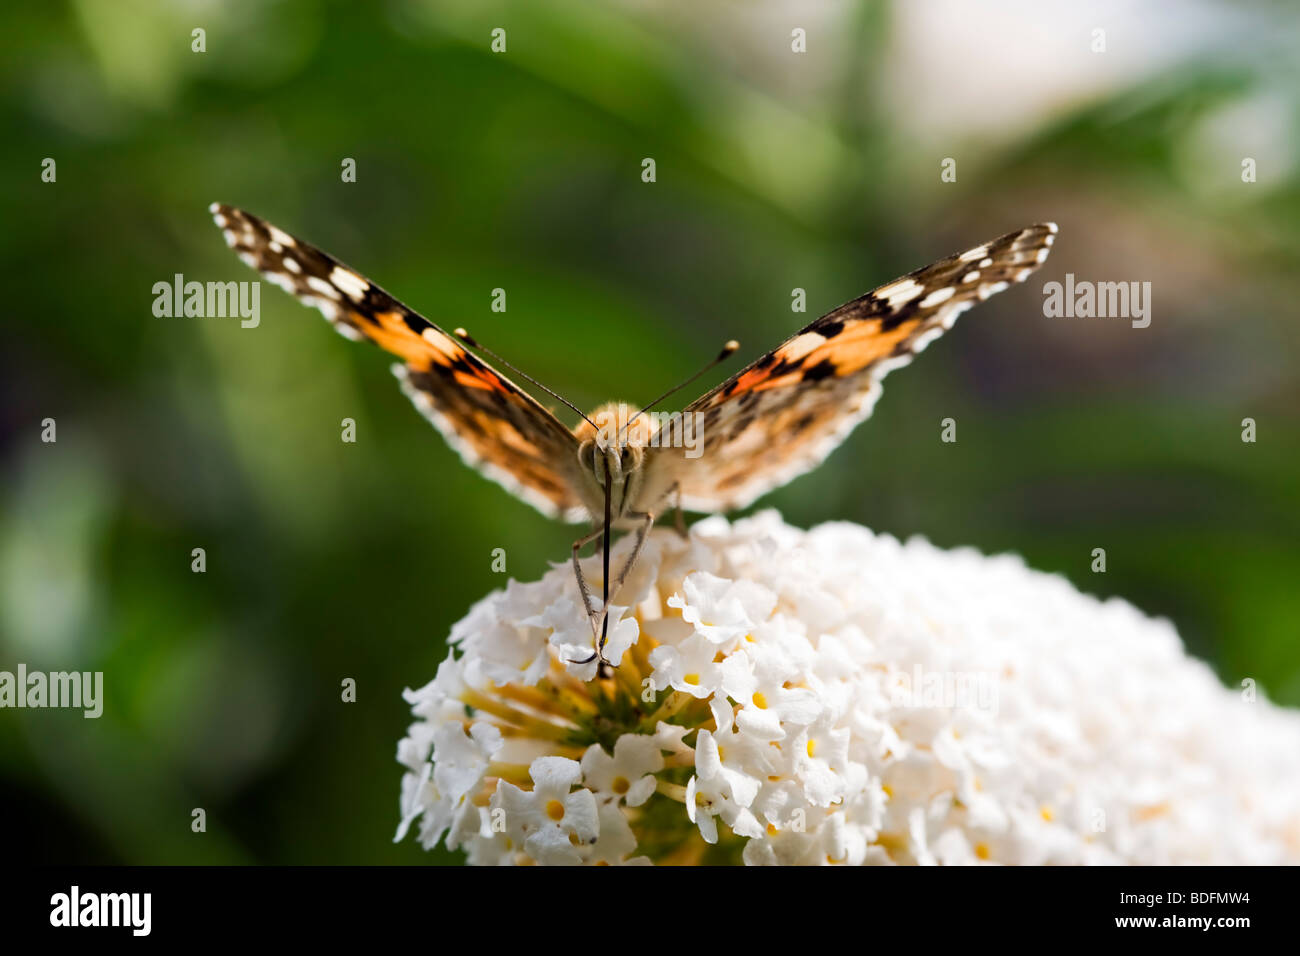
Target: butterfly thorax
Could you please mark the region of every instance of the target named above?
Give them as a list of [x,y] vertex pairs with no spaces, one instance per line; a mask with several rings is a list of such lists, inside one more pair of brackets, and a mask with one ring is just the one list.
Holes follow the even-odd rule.
[[583,498],[589,512],[594,516],[602,515],[604,510],[606,470],[609,474],[612,512],[615,518],[623,517],[638,498],[642,483],[645,452],[652,442],[658,422],[650,415],[636,415],[637,409],[624,403],[611,402],[595,410],[573,432],[578,442],[577,457],[583,480]]

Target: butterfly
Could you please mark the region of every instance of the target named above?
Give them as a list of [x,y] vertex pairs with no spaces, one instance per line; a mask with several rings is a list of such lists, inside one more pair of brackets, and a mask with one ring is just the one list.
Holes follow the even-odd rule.
[[[615,597],[637,559],[651,527],[667,508],[675,507],[680,532],[682,510],[711,513],[741,508],[819,464],[875,406],[885,374],[907,363],[969,307],[1025,279],[1046,260],[1058,229],[1053,222],[1031,225],[937,261],[852,300],[817,319],[676,414],[650,413],[674,388],[640,410],[621,402],[608,403],[588,414],[478,344],[464,329],[446,332],[355,271],[315,247],[238,208],[214,202],[209,209],[226,240],[244,262],[325,315],[341,335],[371,341],[402,360],[392,368],[404,391],[465,461],[544,514],[571,522],[592,521],[592,531],[572,544],[573,567],[595,642],[594,659],[602,675],[610,589],[610,530],[634,531],[635,543],[611,590]],[[486,353],[579,414],[583,420],[571,430],[538,401],[470,350]],[[598,610],[578,560],[581,549],[599,538],[604,556],[603,601]],[[734,341],[684,386],[738,348]]]

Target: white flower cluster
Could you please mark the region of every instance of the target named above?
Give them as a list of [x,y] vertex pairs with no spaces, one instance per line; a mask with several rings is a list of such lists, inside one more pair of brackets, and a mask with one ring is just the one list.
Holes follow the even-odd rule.
[[[1174,629],[1119,600],[1097,601],[1057,577],[1028,570],[1018,558],[939,549],[919,539],[904,543],[843,522],[798,531],[771,511],[732,524],[715,517],[695,524],[687,541],[670,531],[655,531],[611,615],[608,678],[570,661],[588,656],[592,640],[569,564],[557,566],[535,584],[510,584],[477,604],[452,631],[454,649],[431,683],[406,695],[418,719],[398,748],[403,778],[400,840],[414,823],[423,845],[466,849],[470,863],[580,863],[920,864],[1300,863],[1300,715],[1222,687],[1207,666],[1187,656]],[[599,590],[600,563],[591,558],[583,568]]]

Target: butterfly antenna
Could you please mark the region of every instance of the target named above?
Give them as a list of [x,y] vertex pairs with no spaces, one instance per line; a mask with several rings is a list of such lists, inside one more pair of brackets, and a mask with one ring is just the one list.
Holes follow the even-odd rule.
[[531,383],[568,407],[594,427],[598,427],[578,407],[551,389],[516,367],[496,353],[477,342],[464,328],[457,328],[452,332],[456,337],[471,347],[483,352],[516,374]]
[[719,354],[702,368],[686,379],[665,392],[636,412],[621,429],[619,434],[621,439],[623,433],[639,416],[697,379],[732,355],[740,347],[737,340],[729,340],[723,347]]

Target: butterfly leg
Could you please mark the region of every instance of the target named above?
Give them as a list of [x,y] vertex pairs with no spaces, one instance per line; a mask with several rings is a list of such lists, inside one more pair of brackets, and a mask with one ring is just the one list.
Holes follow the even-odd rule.
[[585,545],[601,537],[603,533],[603,526],[598,526],[590,533],[574,542],[572,548],[572,559],[574,571],[587,615],[593,631],[593,637],[597,636],[599,629],[596,612],[593,607],[591,590],[580,567],[579,552]]
[[[615,581],[611,590],[611,602],[618,593],[636,562],[644,544],[647,536],[656,519],[656,515],[649,512],[628,511],[626,517],[642,521],[636,531],[636,537],[632,552]],[[603,651],[603,642],[601,647]]]
[[676,493],[675,516],[675,529],[679,535],[684,539],[688,539],[688,535],[682,508],[682,496],[680,482],[674,482],[669,490],[668,494]]
[[[657,513],[629,511],[626,516],[643,522],[636,532],[637,536],[632,553],[617,578],[610,597],[619,591],[639,556],[649,531],[657,519]],[[681,490],[679,481],[674,483],[659,501],[664,502],[675,493],[677,500],[675,507],[675,522],[677,533],[684,538],[688,538],[681,505]]]
[[[596,528],[587,536],[574,542],[572,553],[574,569],[597,644],[596,651],[590,658],[574,663],[586,663],[595,658],[603,659],[603,651],[606,641],[606,629],[601,626],[604,620],[605,609],[598,615],[593,608],[590,590],[581,571],[578,556],[579,549],[603,534],[604,527]],[[609,592],[611,604],[622,587],[639,557],[647,537],[657,518],[654,512],[626,511],[625,517],[642,522],[635,531],[636,537],[632,551],[615,580]],[[686,537],[686,531],[680,508],[680,487],[675,483],[663,500],[676,491],[678,496],[677,521],[679,533]]]

